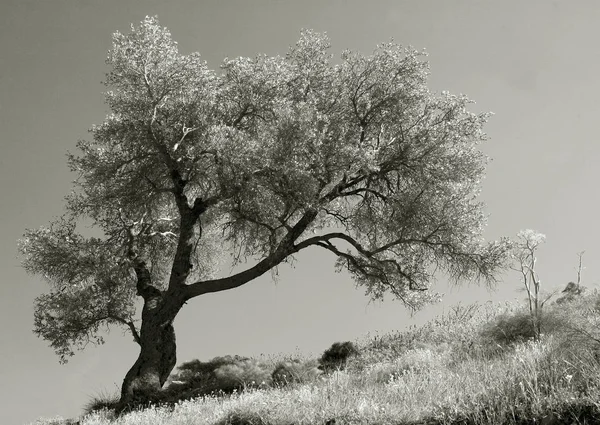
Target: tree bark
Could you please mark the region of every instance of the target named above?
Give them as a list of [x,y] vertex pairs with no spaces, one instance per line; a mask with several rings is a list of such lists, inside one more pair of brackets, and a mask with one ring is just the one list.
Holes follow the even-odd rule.
[[124,378],[121,395],[122,399],[128,399],[132,397],[135,390],[160,390],[165,382],[176,363],[176,350],[175,333],[172,324],[168,324],[163,327],[156,327],[153,329],[146,328],[146,337],[143,337],[140,352],[136,361]]
[[141,402],[151,401],[153,395],[160,391],[176,364],[176,341],[173,321],[184,303],[182,295],[176,291],[168,291],[164,292],[151,285],[149,273],[144,262],[139,262],[134,266],[138,279],[137,286],[139,295],[144,298],[144,306],[142,312],[142,322],[139,336],[140,352],[136,361],[126,375],[122,384],[119,411],[125,410],[129,406]]
[[144,401],[150,401],[152,396],[161,390],[168,377],[176,364],[176,341],[173,320],[178,309],[174,313],[159,307],[147,307],[151,302],[145,302],[140,338],[140,352],[136,361],[124,378],[122,387],[120,404],[124,407],[133,402]]

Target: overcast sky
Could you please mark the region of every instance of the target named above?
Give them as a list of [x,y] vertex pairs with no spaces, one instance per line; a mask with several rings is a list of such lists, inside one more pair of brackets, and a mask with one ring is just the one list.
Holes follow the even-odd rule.
[[[67,171],[65,155],[94,123],[101,123],[106,112],[102,95],[106,54],[114,31],[128,32],[130,23],[138,23],[147,15],[158,15],[161,24],[168,27],[183,53],[199,51],[213,68],[225,57],[283,54],[297,40],[301,27],[329,33],[335,55],[347,48],[368,53],[379,43],[393,40],[428,52],[431,65],[430,89],[465,94],[477,102],[472,111],[494,111],[486,130],[491,139],[482,148],[492,158],[481,193],[490,215],[486,237],[514,236],[520,229],[531,228],[547,234],[547,243],[539,252],[539,271],[545,288],[562,287],[576,276],[577,252],[585,250],[584,284],[591,286],[598,281],[599,205],[597,187],[600,180],[600,145],[596,138],[600,104],[600,2],[511,0],[368,1],[158,1],[88,0],[54,1],[0,0],[0,268],[3,272],[0,294],[0,424],[24,424],[42,416],[76,416],[91,396],[118,391],[123,377],[138,355],[136,345],[117,328],[101,347],[90,346],[62,367],[47,342],[33,336],[33,300],[47,289],[41,279],[26,275],[19,265],[15,245],[25,228],[38,228],[62,213],[63,200],[74,177]],[[517,274],[507,274],[494,293],[473,285],[451,290],[441,278],[436,288],[447,295],[444,302],[411,318],[399,302],[371,303],[345,274],[334,274],[332,259],[311,250],[299,256],[295,268],[281,267],[277,285],[267,276],[234,291],[204,296],[189,303],[176,320],[179,362],[197,358],[205,360],[217,355],[303,352],[317,355],[333,342],[363,337],[368,332],[386,332],[422,322],[456,302],[523,299]]]

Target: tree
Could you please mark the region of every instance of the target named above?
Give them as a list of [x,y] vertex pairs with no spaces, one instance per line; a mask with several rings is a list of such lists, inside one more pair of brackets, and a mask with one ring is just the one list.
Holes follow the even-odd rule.
[[[35,299],[35,332],[49,342],[63,361],[89,342],[102,342],[98,329],[108,324],[127,328],[140,348],[140,355],[123,380],[121,399],[124,404],[137,392],[160,389],[177,362],[173,319],[191,298],[239,287],[290,260],[300,251],[314,247],[329,252],[371,298],[380,299],[388,292],[413,309],[437,297],[426,291],[437,269],[445,270],[451,279],[492,281],[505,264],[507,241],[484,243],[481,235],[486,219],[477,197],[487,158],[476,148],[485,138],[482,128],[489,114],[469,113],[467,97],[431,93],[426,86],[428,67],[421,53],[390,43],[379,46],[371,56],[345,51],[338,65],[332,65],[326,36],[307,30],[285,56],[225,59],[219,72],[209,70],[198,54],[181,55],[169,32],[154,18],[146,18],[128,34],[115,33],[108,59],[106,102],[111,111],[102,124],[91,128],[92,140],[78,142],[79,153],[67,155],[71,170],[77,174],[74,192],[66,198],[66,214],[46,228],[27,230],[21,242],[24,268],[43,277],[50,283],[51,292]],[[214,262],[227,253],[236,261],[251,259],[251,266],[236,274],[215,278]],[[81,223],[92,224],[96,233],[78,231]],[[135,320],[136,300],[143,301],[140,320]]]
[[537,259],[536,252],[541,244],[545,242],[546,238],[544,234],[538,233],[530,229],[520,231],[517,235],[517,239],[513,247],[512,256],[516,260],[517,266],[512,266],[513,270],[518,271],[521,275],[524,286],[527,293],[528,304],[535,340],[539,341],[541,334],[541,321],[542,309],[544,305],[556,292],[553,292],[543,300],[540,299],[540,287],[541,281],[535,269]]
[[586,291],[585,287],[581,285],[582,277],[582,273],[585,267],[583,267],[582,258],[585,251],[581,251],[577,253],[578,258],[577,277],[577,283],[570,281],[562,292],[564,295],[556,300],[556,304],[561,304],[572,301],[577,297],[582,295]]

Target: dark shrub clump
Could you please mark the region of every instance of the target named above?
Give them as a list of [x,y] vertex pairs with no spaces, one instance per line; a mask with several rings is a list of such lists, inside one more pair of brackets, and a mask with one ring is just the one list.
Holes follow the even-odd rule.
[[[518,343],[533,339],[535,334],[532,317],[529,311],[521,311],[513,314],[505,314],[499,315],[496,319],[485,325],[481,332],[481,336],[490,343],[503,348],[512,346]],[[541,330],[542,334],[554,334],[563,330],[567,324],[565,317],[555,310],[548,309],[541,312],[540,319]]]
[[216,357],[206,362],[202,362],[199,360],[194,360],[184,363],[177,368],[178,370],[169,380],[169,384],[165,391],[169,394],[170,399],[184,400],[211,394],[222,393],[230,393],[239,386],[229,379],[220,379],[217,375],[216,371],[226,366],[242,365],[251,360],[246,357],[226,355],[228,356]]
[[326,372],[330,372],[336,370],[341,370],[345,369],[348,360],[351,356],[358,355],[359,352],[353,343],[349,341],[344,342],[336,342],[324,352],[320,359],[320,367],[318,368]]
[[322,372],[319,368],[319,364],[316,360],[303,362],[299,360],[292,360],[294,361],[280,362],[275,368],[271,376],[272,378],[272,382],[276,385],[285,385],[295,383],[307,383],[315,380]]

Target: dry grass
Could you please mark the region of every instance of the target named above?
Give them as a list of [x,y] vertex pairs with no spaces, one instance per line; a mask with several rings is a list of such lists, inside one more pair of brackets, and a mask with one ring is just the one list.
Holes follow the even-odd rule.
[[[589,308],[598,297],[594,294],[569,306],[549,307],[547,312],[553,315],[552,329],[538,342],[520,339],[503,345],[490,336],[490,328],[496,326],[498,332],[511,330],[510,317],[519,317],[520,310],[512,305],[489,305],[459,308],[421,327],[356,343],[361,355],[348,361],[346,370],[318,377],[310,382],[292,384],[286,387],[252,388],[234,393],[228,397],[207,397],[177,403],[172,409],[156,407],[130,413],[116,419],[106,410],[87,415],[81,423],[85,425],[151,425],[252,424],[260,425],[323,424],[334,418],[337,424],[400,424],[404,423],[469,424],[522,424],[547,417],[565,423],[598,423],[600,418],[600,365],[596,358],[599,319],[596,312]],[[564,322],[564,326],[555,326],[558,318]]]

